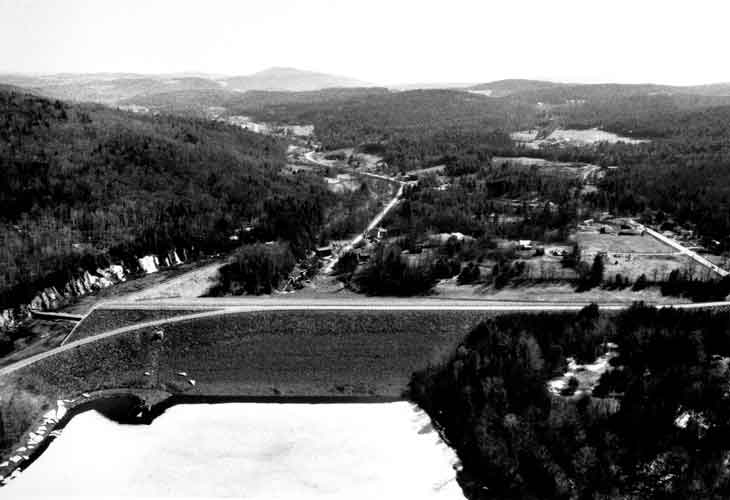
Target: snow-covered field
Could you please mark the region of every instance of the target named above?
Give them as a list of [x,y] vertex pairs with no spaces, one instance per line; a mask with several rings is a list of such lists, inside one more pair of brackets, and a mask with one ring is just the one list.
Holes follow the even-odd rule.
[[555,146],[559,145],[568,146],[587,146],[603,142],[614,144],[620,142],[631,144],[638,144],[648,142],[647,140],[638,139],[622,136],[595,128],[581,130],[575,129],[557,129],[553,131],[546,137],[542,139],[538,139],[538,131],[534,130],[520,131],[514,132],[510,134],[512,140],[521,144],[530,149],[539,149],[546,146]]
[[62,434],[30,468],[1,491],[6,498],[80,496],[100,498],[113,496],[152,497],[234,497],[250,499],[429,499],[464,498],[455,478],[456,456],[431,427],[429,416],[407,402],[370,404],[280,404],[238,403],[211,405],[182,405],[173,407],[148,426],[119,425],[94,412],[87,412],[74,417]]

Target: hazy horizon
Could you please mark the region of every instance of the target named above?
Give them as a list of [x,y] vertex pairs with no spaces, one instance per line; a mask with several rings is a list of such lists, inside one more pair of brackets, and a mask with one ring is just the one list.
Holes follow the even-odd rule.
[[0,73],[35,75],[109,73],[246,75],[272,67],[288,67],[349,77],[371,84],[388,86],[437,83],[479,83],[504,79],[532,79],[578,83],[652,83],[672,85],[691,85],[730,82],[730,69],[721,63],[725,44],[724,25],[730,6],[706,1],[591,2],[568,0],[551,3],[528,0],[518,3],[457,0],[446,4],[434,0],[390,2],[375,0],[365,6],[331,0],[275,0],[264,3],[253,2],[174,0],[112,2],[69,0],[63,2],[0,0],[0,46],[4,48],[0,61]]

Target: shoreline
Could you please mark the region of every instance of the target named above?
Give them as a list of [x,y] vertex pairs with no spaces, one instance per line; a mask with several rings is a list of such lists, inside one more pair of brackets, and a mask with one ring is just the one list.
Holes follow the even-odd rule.
[[[5,466],[0,468],[0,489],[10,481],[19,476],[39,458],[75,416],[90,411],[97,411],[106,418],[123,425],[149,425],[170,408],[180,405],[242,403],[293,404],[344,404],[365,403],[372,404],[408,401],[406,397],[384,396],[359,396],[351,395],[329,396],[295,396],[277,395],[239,396],[229,395],[217,396],[174,394],[158,392],[154,394],[143,391],[126,390],[112,392],[106,391],[78,396],[82,399],[59,400],[56,412],[63,410],[63,415],[52,427],[48,427],[48,420],[45,416],[38,419],[31,432],[27,433],[10,456],[19,456],[17,450],[29,451],[17,461],[9,459],[4,461]],[[42,426],[47,427],[42,437],[31,445],[31,436]],[[73,406],[65,407],[70,402]]]

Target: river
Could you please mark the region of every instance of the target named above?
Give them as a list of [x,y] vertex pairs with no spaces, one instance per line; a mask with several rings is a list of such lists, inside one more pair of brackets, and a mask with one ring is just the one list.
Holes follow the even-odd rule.
[[95,411],[82,412],[70,421],[63,432],[31,466],[2,490],[2,495],[8,498],[35,496],[45,498],[70,496],[117,497],[233,497],[251,499],[373,499],[464,499],[455,477],[456,456],[432,428],[428,416],[409,402],[388,403],[293,404],[259,403],[185,404],[171,407],[149,425],[122,425],[107,419]]

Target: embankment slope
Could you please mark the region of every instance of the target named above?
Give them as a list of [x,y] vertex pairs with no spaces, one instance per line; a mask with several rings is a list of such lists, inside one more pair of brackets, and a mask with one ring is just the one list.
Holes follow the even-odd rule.
[[481,311],[280,310],[236,313],[194,319],[167,324],[162,335],[154,328],[142,328],[92,342],[59,353],[0,377],[0,455],[6,460],[49,409],[55,408],[58,400],[77,400],[84,393],[104,395],[113,392],[128,392],[143,397],[147,394],[244,397],[249,396],[303,396],[396,398],[402,397],[412,373],[444,358],[470,330],[490,313]]

